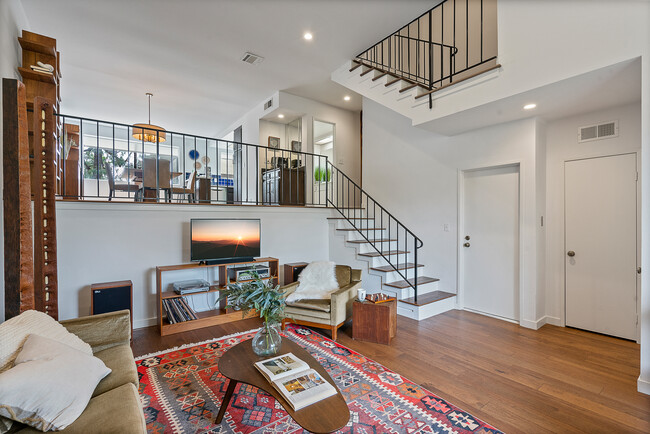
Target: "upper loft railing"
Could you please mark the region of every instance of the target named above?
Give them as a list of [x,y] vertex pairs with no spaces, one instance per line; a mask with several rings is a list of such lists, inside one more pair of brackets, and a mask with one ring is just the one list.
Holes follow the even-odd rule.
[[489,69],[496,64],[497,52],[497,0],[444,0],[433,8],[376,44],[356,56],[356,60],[400,78],[422,86],[430,90],[435,90]]
[[[208,204],[327,206],[325,179],[321,175],[327,166],[327,156],[295,151],[163,130],[149,129],[137,139],[133,137],[135,128],[131,125],[67,115],[57,114],[62,126],[58,140],[62,145],[61,177],[57,190],[58,199],[152,202],[178,202]],[[146,141],[145,135],[150,135],[151,141]]]

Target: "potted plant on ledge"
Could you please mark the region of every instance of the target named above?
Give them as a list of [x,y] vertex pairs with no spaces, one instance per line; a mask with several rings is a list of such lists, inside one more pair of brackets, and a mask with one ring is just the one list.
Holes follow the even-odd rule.
[[244,316],[254,308],[264,320],[264,324],[252,339],[253,351],[260,356],[267,356],[276,354],[281,347],[280,323],[284,317],[285,301],[285,296],[279,285],[274,287],[271,280],[262,280],[256,271],[252,271],[253,280],[228,284],[226,289],[221,290],[219,300],[226,298],[228,302],[226,308],[241,309]]

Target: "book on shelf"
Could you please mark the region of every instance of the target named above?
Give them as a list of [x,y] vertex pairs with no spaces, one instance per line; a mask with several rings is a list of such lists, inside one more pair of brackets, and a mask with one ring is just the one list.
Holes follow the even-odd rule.
[[177,298],[162,299],[163,308],[170,324],[171,324],[198,319],[196,313],[181,296]]
[[310,368],[308,364],[298,358],[291,353],[288,353],[255,363],[256,367],[262,374],[285,399],[291,406],[296,411],[336,394],[337,392],[334,386],[322,378],[318,372]]

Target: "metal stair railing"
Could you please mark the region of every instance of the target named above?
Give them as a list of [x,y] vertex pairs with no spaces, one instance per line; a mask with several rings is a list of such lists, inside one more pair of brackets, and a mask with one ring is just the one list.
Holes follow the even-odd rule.
[[493,61],[497,58],[496,23],[496,0],[445,0],[398,30],[357,55],[355,61],[428,89],[430,109],[432,106],[432,91],[453,83],[459,75]]
[[[326,200],[361,236],[390,266],[413,290],[415,303],[417,303],[418,289],[418,251],[423,245],[422,240],[418,237],[357,184],[328,160],[327,165],[327,189]],[[408,257],[411,247],[413,251],[413,278],[409,279],[409,266]],[[393,241],[383,241],[384,234],[380,240],[376,239],[377,229],[383,229],[387,240],[395,240]],[[365,209],[364,218],[356,214],[358,209]],[[395,250],[390,246],[394,242]],[[389,248],[384,248],[387,243]]]

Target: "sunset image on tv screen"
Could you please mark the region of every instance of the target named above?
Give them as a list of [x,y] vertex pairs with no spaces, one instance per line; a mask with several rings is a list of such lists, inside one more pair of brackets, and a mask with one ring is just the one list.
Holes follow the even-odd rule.
[[208,260],[224,258],[247,257],[255,257],[260,255],[260,220],[192,220],[192,260]]

